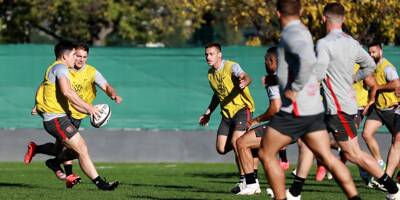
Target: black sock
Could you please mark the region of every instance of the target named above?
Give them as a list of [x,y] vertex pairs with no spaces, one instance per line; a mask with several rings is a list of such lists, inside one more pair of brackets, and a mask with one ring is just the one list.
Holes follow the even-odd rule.
[[252,184],[256,183],[254,175],[254,173],[248,173],[250,174],[245,174],[246,185],[247,184]]
[[73,172],[72,171],[73,165],[71,164],[66,164],[64,165],[65,173],[67,176],[72,174]]
[[382,183],[387,190],[389,192],[387,193],[394,194],[398,192],[398,189],[395,182],[385,173],[384,175],[377,180],[381,185]]
[[349,198],[349,200],[361,200],[361,199],[357,194],[356,196]]
[[258,170],[256,169],[254,169],[254,178],[257,179],[258,179]]
[[104,189],[103,190],[107,188],[108,186],[108,184],[99,176],[98,176],[93,180],[92,180],[95,185],[100,189]]
[[36,153],[44,154],[54,156],[57,154],[57,148],[55,144],[53,143],[45,143],[47,144],[37,145],[36,148]]
[[282,150],[280,150],[279,153],[280,160],[283,162],[287,162],[288,160],[287,161],[286,149]]
[[244,179],[245,181],[245,175],[240,175],[239,180],[239,182],[243,182]]
[[295,196],[295,197],[300,195],[302,191],[302,190],[305,180],[304,178],[299,177],[296,175],[294,179],[290,189],[289,190],[290,193],[294,196]]

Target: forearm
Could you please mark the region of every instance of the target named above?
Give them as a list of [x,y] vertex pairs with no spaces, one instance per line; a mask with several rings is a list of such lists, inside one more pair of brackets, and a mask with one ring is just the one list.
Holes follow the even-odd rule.
[[113,87],[107,84],[105,91],[105,92],[112,100],[116,100],[115,99],[117,95],[117,92],[116,91]]
[[383,85],[379,85],[377,89],[378,89],[378,92],[390,92],[395,91],[396,88],[400,87],[400,80],[393,80],[395,81],[391,81]]
[[219,100],[217,96],[214,94],[206,111],[205,114],[209,114],[208,115],[212,113],[216,108],[219,104]]
[[281,100],[279,99],[275,99],[271,101],[270,100],[270,105],[266,111],[266,112],[256,117],[255,120],[256,121],[259,123],[262,122],[269,120],[278,112],[281,106]]
[[71,90],[63,92],[63,94],[74,106],[79,112],[84,111],[84,113],[89,113],[90,107],[90,105],[88,104],[79,97],[73,90]]

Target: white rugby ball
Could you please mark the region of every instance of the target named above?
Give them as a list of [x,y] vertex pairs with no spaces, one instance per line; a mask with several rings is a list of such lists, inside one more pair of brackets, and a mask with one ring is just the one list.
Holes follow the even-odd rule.
[[90,121],[93,127],[98,128],[99,128],[107,124],[109,119],[110,119],[111,115],[111,111],[110,107],[106,104],[98,104],[93,106],[99,110],[100,115],[98,116],[91,116]]

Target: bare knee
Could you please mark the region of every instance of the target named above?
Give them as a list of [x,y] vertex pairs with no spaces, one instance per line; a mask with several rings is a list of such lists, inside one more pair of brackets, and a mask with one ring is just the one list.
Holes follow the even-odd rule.
[[275,156],[271,156],[269,152],[267,152],[265,148],[260,148],[258,151],[258,156],[260,160],[264,163],[268,162],[272,159],[276,159],[276,157]]
[[242,138],[240,138],[236,140],[236,149],[240,151],[241,150],[243,150],[247,148],[246,142],[247,141]]
[[362,135],[363,139],[366,141],[370,141],[374,139],[374,137],[372,134],[368,133],[365,133],[365,131]]

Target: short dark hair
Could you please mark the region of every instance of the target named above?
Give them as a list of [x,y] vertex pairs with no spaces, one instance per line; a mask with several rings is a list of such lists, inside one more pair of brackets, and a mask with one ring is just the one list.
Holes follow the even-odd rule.
[[368,48],[372,47],[373,46],[378,46],[381,50],[382,48],[382,43],[378,41],[374,41],[368,44]]
[[89,47],[86,43],[82,42],[81,42],[77,44],[76,45],[75,49],[81,49],[85,51],[89,54]]
[[222,51],[222,49],[220,44],[215,42],[211,42],[211,43],[206,44],[205,49],[207,49],[213,47],[217,48],[221,53]]
[[278,0],[276,4],[277,9],[282,15],[287,16],[299,16],[300,14],[301,8],[301,4],[300,0]]
[[57,59],[61,58],[63,54],[67,53],[66,52],[71,51],[76,48],[75,47],[75,46],[72,42],[68,41],[61,41],[55,45],[54,50],[54,51],[56,58]]
[[339,3],[337,2],[334,2],[326,4],[323,11],[323,15],[329,15],[344,16],[345,14],[345,8]]

